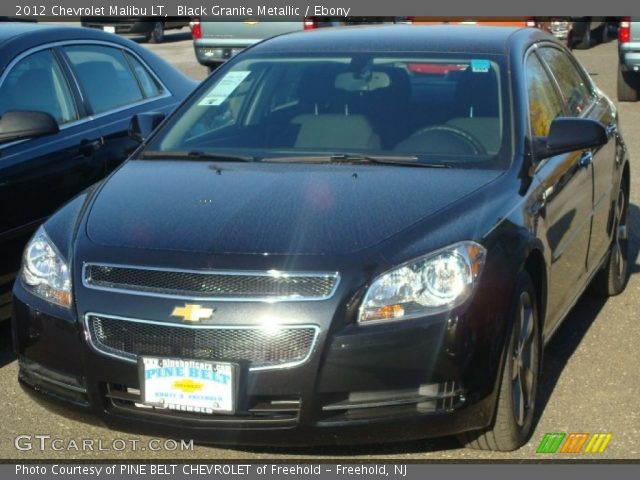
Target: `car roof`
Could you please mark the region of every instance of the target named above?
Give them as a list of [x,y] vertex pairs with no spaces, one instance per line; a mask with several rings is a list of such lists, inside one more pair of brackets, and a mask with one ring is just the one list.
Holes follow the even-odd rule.
[[106,41],[117,44],[131,46],[131,42],[116,35],[106,33],[96,29],[80,27],[73,27],[53,25],[45,25],[34,23],[12,22],[0,22],[0,70],[17,55],[22,52],[42,44],[71,40],[95,40]]
[[362,26],[322,28],[281,35],[258,44],[251,49],[253,53],[300,52],[405,52],[430,52],[503,55],[515,47],[525,48],[528,44],[541,39],[553,39],[551,35],[536,28],[495,26],[448,25],[369,25]]

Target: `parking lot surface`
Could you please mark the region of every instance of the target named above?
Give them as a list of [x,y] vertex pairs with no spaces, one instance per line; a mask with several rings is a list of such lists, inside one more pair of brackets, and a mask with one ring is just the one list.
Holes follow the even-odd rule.
[[[10,331],[7,322],[0,328],[0,458],[24,461],[38,458],[87,459],[97,460],[134,458],[157,459],[208,459],[218,461],[229,459],[298,459],[318,458],[412,460],[442,459],[451,461],[467,459],[540,459],[536,450],[546,432],[612,433],[612,438],[605,452],[597,455],[598,459],[640,459],[640,370],[638,366],[638,342],[640,338],[640,267],[638,263],[638,251],[640,247],[640,168],[636,168],[640,157],[640,104],[619,104],[622,130],[630,150],[632,168],[630,281],[624,294],[606,301],[585,296],[573,310],[546,349],[543,366],[535,431],[527,445],[513,453],[493,453],[461,448],[453,437],[392,444],[310,449],[224,448],[197,445],[191,450],[179,452],[171,442],[164,450],[155,451],[162,443],[147,444],[149,437],[109,430],[91,419],[74,413],[52,410],[33,400],[22,391],[16,379],[18,367],[10,347]],[[191,77],[199,80],[207,76],[207,70],[196,62],[188,29],[167,33],[165,44],[147,46]],[[617,58],[615,41],[575,53],[601,88],[615,100]],[[44,440],[46,449],[41,451],[36,434],[62,440],[53,449],[50,440]],[[94,450],[73,448],[84,440],[93,440]],[[21,436],[20,445],[24,450],[16,449],[15,438]],[[571,459],[597,457],[585,454]],[[553,458],[568,458],[558,453]],[[26,449],[30,442],[34,448]]]

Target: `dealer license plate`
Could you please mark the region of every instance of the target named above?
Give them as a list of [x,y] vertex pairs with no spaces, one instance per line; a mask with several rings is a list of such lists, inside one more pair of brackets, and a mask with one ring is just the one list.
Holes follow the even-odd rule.
[[116,31],[116,30],[115,26],[103,26],[103,31],[110,33],[115,33]]
[[234,395],[235,373],[233,364],[218,362],[151,357],[141,357],[139,362],[141,393],[141,398],[144,405],[174,410],[212,414],[217,413],[233,413],[235,408]]

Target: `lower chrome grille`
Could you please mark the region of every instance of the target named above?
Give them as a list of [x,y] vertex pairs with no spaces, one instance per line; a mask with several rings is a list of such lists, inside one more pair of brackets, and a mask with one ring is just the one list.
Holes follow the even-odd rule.
[[267,423],[271,426],[284,426],[295,424],[298,420],[301,407],[301,401],[299,397],[293,396],[280,397],[276,396],[250,396],[245,399],[239,409],[233,416],[221,414],[209,414],[171,410],[142,404],[139,389],[116,384],[104,384],[104,394],[110,404],[110,408],[133,413],[137,415],[149,415],[169,420],[174,419],[182,423],[192,421],[202,424],[210,424],[218,426],[251,427],[264,427]]
[[132,361],[137,361],[138,356],[144,355],[239,362],[247,362],[251,370],[291,367],[305,362],[312,352],[319,329],[315,326],[305,325],[287,325],[274,330],[266,330],[258,326],[254,327],[189,326],[91,314],[86,316],[86,326],[93,347],[103,353]]
[[351,392],[342,395],[338,394],[331,395],[322,407],[323,419],[321,423],[344,422],[393,416],[450,412],[463,405],[466,401],[461,382],[450,381],[437,384],[426,384],[413,388],[400,390]]

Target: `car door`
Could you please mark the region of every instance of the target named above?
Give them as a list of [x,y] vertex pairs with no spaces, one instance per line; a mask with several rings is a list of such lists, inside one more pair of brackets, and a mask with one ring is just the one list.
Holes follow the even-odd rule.
[[617,122],[610,104],[605,97],[599,94],[584,73],[565,51],[553,46],[548,46],[538,49],[541,58],[546,64],[554,77],[571,116],[597,120],[607,127],[609,142],[603,146],[584,151],[584,159],[592,161],[593,191],[592,224],[587,266],[590,271],[597,267],[610,246],[610,213],[612,212],[615,192],[613,188],[616,176],[616,140]]
[[64,203],[104,175],[104,166],[95,155],[102,143],[100,132],[86,116],[80,104],[67,70],[53,49],[43,48],[16,59],[0,78],[0,115],[13,110],[43,111],[52,115],[58,123],[60,131],[56,134],[43,137],[0,144],[0,238],[14,237],[31,230]]
[[105,145],[100,154],[106,166],[107,171],[111,171],[125,160],[139,144],[127,134],[131,118],[135,114],[151,111],[157,111],[167,114],[172,107],[168,102],[156,101],[171,95],[168,90],[143,62],[140,58],[131,52],[116,45],[87,43],[63,46],[62,50],[77,80],[86,103],[86,107],[98,125],[104,139]]
[[[548,247],[551,260],[549,267],[548,290],[548,313],[545,328],[552,328],[556,321],[572,303],[584,283],[586,275],[586,261],[590,235],[590,229],[592,198],[592,176],[590,163],[583,163],[583,151],[576,151],[542,160],[537,169],[536,174],[543,190],[543,207],[540,219]],[[558,116],[566,116],[567,112],[555,83],[534,51],[527,56],[525,75],[527,85],[530,128],[532,137],[547,137],[553,119]]]

